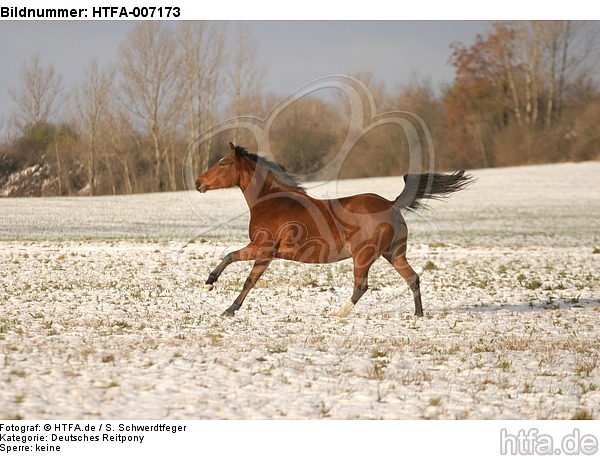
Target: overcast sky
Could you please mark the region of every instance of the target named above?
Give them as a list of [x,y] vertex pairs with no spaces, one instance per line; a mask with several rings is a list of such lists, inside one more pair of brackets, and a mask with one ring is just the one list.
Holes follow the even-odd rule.
[[[483,21],[249,21],[248,26],[258,42],[260,58],[266,65],[265,89],[284,96],[314,79],[333,74],[351,74],[367,69],[385,82],[388,89],[393,89],[399,84],[406,82],[412,73],[431,77],[436,88],[452,80],[454,70],[447,64],[450,53],[449,45],[456,41],[472,43],[476,35],[485,31],[489,24]],[[0,60],[2,69],[0,73],[0,117],[6,117],[13,106],[8,90],[19,86],[19,68],[34,52],[40,52],[44,64],[53,63],[57,72],[62,75],[65,88],[69,88],[81,79],[82,72],[92,57],[96,57],[102,62],[111,63],[116,61],[119,45],[136,22],[88,21],[51,22],[37,21],[2,21],[0,25]]]

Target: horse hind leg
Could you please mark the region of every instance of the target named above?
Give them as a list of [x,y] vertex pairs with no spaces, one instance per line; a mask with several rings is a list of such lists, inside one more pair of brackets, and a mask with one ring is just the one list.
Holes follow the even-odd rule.
[[[355,285],[352,296],[345,305],[341,307],[339,311],[332,314],[332,316],[342,317],[346,317],[352,310],[358,301],[367,290],[367,284],[364,285],[364,289],[359,288]],[[366,278],[365,281],[366,283]]]
[[354,269],[354,286],[353,293],[349,301],[345,305],[341,307],[339,311],[332,314],[332,316],[345,317],[350,313],[356,304],[368,289],[368,272],[372,263],[358,268],[355,260]]
[[395,255],[389,254],[387,253],[382,256],[388,261],[405,280],[411,289],[413,293],[415,308],[415,315],[419,317],[423,317],[423,313],[420,288],[420,279],[418,274],[411,267],[406,259],[405,252],[405,248],[401,252]]

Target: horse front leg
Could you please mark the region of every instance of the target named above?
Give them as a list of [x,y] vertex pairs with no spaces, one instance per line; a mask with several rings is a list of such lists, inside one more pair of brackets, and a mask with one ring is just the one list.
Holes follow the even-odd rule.
[[205,291],[210,291],[214,288],[214,284],[218,279],[226,267],[235,262],[264,258],[270,258],[273,254],[273,250],[271,247],[267,247],[253,243],[249,243],[246,247],[230,253],[225,256],[220,263],[209,275],[202,290]]
[[272,258],[260,260],[255,261],[251,271],[245,282],[242,290],[238,297],[236,298],[231,306],[223,312],[221,316],[228,316],[233,317],[236,311],[239,310],[244,300],[249,292],[255,285],[259,279],[271,262]]
[[220,264],[210,273],[207,279],[203,288],[203,291],[211,291],[214,287],[214,283],[216,282],[223,271],[227,266],[236,261],[240,261],[239,257],[236,257],[235,253],[237,253],[240,251],[227,254],[222,260]]

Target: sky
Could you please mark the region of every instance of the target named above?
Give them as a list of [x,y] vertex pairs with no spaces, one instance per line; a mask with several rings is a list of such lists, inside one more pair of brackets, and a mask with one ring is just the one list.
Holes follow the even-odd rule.
[[[284,97],[298,88],[318,78],[334,74],[352,74],[367,70],[386,83],[386,87],[392,90],[401,84],[408,82],[413,74],[430,77],[436,90],[453,79],[454,71],[448,64],[451,43],[458,41],[468,44],[473,42],[477,34],[485,31],[490,24],[485,21],[245,21],[258,44],[260,61],[266,66],[265,90]],[[0,21],[0,60],[2,68],[0,72],[0,118],[8,116],[13,105],[8,90],[19,86],[19,69],[34,53],[39,52],[45,64],[53,63],[57,73],[62,75],[63,85],[67,90],[80,81],[84,69],[94,56],[102,63],[116,63],[119,44],[125,40],[128,32],[136,23],[132,21]]]

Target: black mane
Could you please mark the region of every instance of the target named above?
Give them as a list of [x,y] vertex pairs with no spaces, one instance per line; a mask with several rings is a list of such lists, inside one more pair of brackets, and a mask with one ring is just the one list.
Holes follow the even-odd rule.
[[298,191],[305,193],[305,190],[298,180],[296,176],[286,171],[283,166],[273,161],[267,159],[254,153],[250,153],[246,148],[239,146],[235,146],[235,156],[240,157],[247,158],[268,171],[271,172],[276,179],[285,186]]

